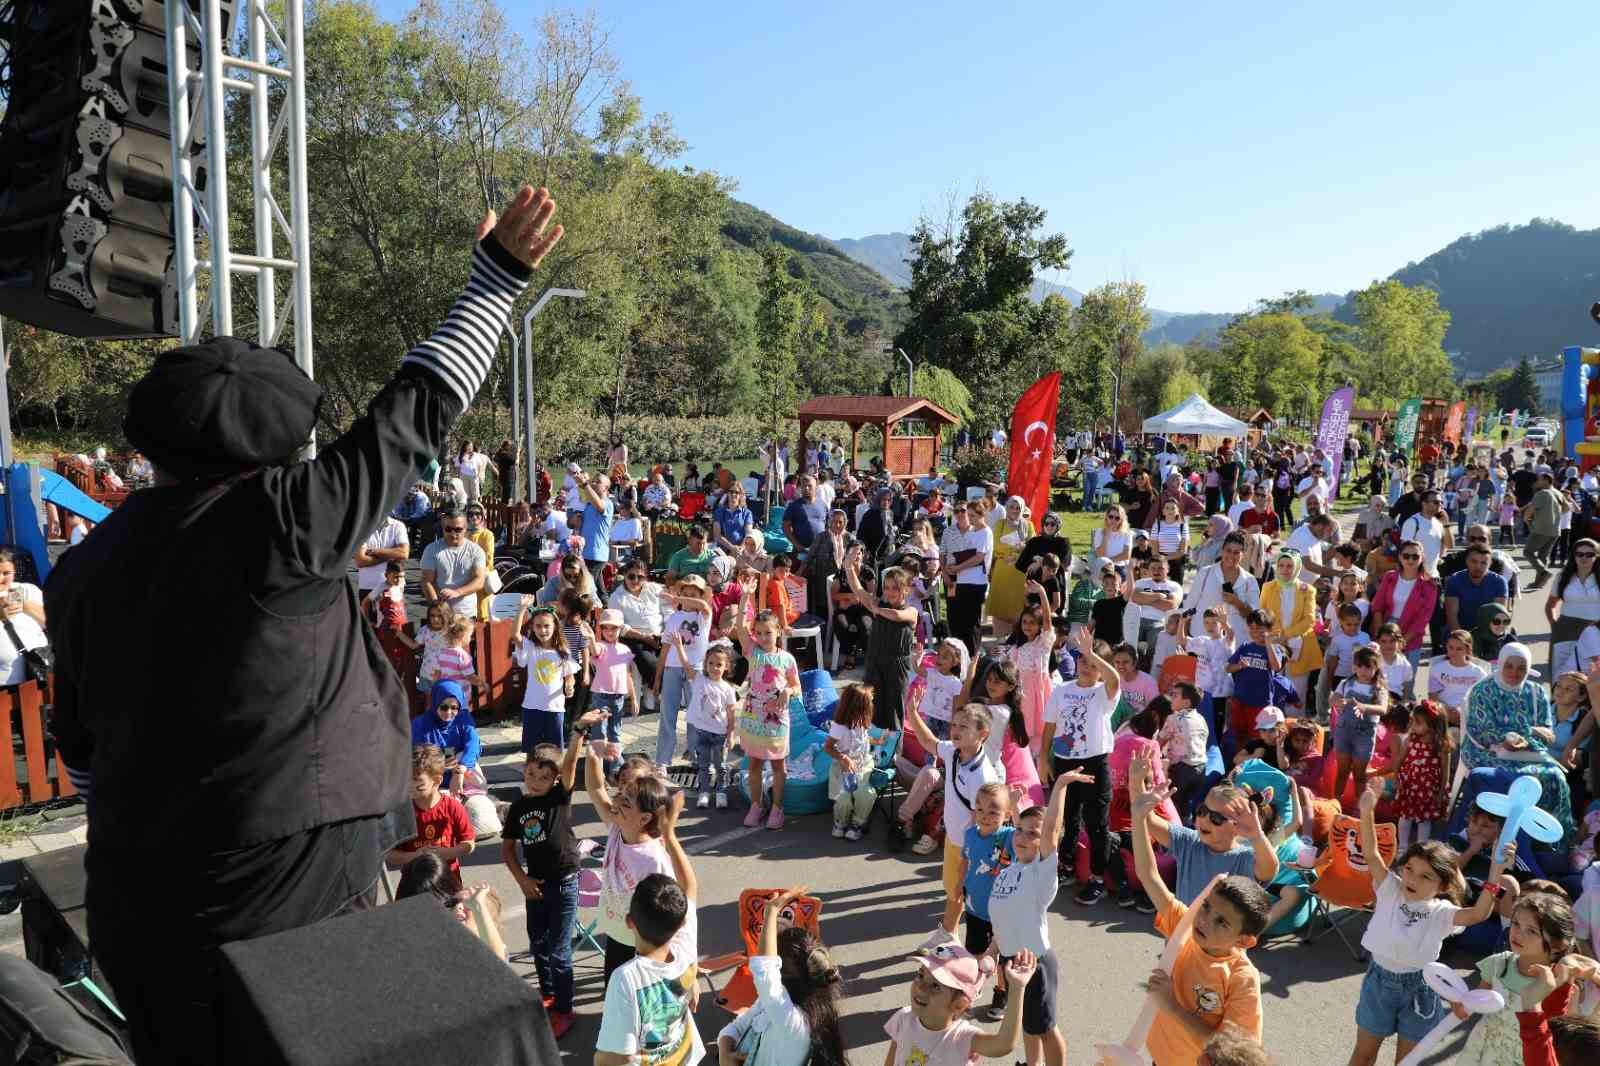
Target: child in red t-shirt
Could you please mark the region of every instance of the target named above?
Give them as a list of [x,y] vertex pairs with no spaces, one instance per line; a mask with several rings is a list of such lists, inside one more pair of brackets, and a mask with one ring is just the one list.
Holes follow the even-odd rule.
[[417,830],[415,837],[399,844],[388,853],[386,860],[391,867],[403,867],[427,849],[434,850],[440,859],[447,862],[452,874],[460,884],[460,860],[471,853],[475,846],[475,832],[465,807],[455,797],[442,793],[441,786],[445,770],[445,754],[436,745],[418,745],[413,752],[413,791],[412,798]]

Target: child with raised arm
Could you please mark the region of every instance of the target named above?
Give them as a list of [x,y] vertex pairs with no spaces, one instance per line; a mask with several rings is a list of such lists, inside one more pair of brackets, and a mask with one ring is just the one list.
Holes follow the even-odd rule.
[[[1245,954],[1266,926],[1271,901],[1261,886],[1249,877],[1217,875],[1198,895],[1191,936],[1180,948],[1170,973],[1157,967],[1145,986],[1160,1006],[1145,1045],[1157,1066],[1185,1066],[1197,1062],[1206,1044],[1224,1024],[1230,1024],[1259,1042],[1263,1031],[1259,973]],[[1140,756],[1130,768],[1129,789],[1136,871],[1157,910],[1157,931],[1170,937],[1191,905],[1178,900],[1166,887],[1157,868],[1150,829],[1156,808],[1168,798],[1168,789],[1152,791],[1150,759]]]
[[1058,891],[1056,859],[1067,792],[1072,783],[1093,781],[1089,775],[1069,770],[1057,777],[1046,806],[1029,806],[1018,815],[1009,843],[1011,860],[994,874],[989,894],[989,916],[996,951],[1002,964],[1025,951],[1033,954],[1037,962],[1035,972],[1022,992],[1022,1022],[1025,1066],[1064,1066],[1067,1045],[1055,1021],[1058,980],[1058,962],[1049,942],[1048,911]]
[[652,873],[642,879],[632,893],[625,920],[637,946],[637,954],[608,977],[603,1013],[593,1061],[594,1066],[628,1066],[636,1062],[696,1066],[705,1050],[691,1011],[697,998],[697,878],[675,830],[683,805],[684,794],[679,793],[655,812],[662,846],[671,861],[671,872]]
[[[1086,826],[1089,839],[1091,879],[1075,897],[1080,904],[1093,905],[1105,896],[1104,879],[1109,857],[1108,819],[1111,799],[1108,757],[1114,744],[1111,720],[1121,686],[1117,672],[1103,655],[1104,644],[1097,644],[1089,632],[1079,634],[1078,677],[1072,682],[1057,686],[1050,695],[1036,769],[1042,787],[1049,787],[1057,775],[1076,770],[1090,776],[1090,782],[1076,782],[1070,787],[1065,810],[1066,839],[1076,842],[1080,818]],[[1071,875],[1069,846],[1061,873],[1065,878]]]
[[737,690],[725,679],[731,658],[730,648],[722,643],[707,647],[702,664],[703,670],[696,669],[687,653],[680,634],[673,633],[670,640],[683,666],[689,685],[689,699],[686,714],[687,747],[696,771],[697,810],[711,806],[714,791],[717,810],[728,807],[728,773],[724,762],[733,742],[733,723],[738,701]]
[[[678,581],[672,592],[662,596],[674,608],[662,626],[663,646],[667,648],[654,681],[660,712],[655,760],[658,767],[667,767],[676,753],[678,717],[688,695],[685,662],[699,668],[709,645],[713,616],[706,580],[697,574],[691,574]],[[680,657],[675,648],[667,647],[668,639],[673,634],[680,635],[686,654]]]
[[874,699],[874,724],[885,729],[901,728],[905,690],[912,676],[914,659],[914,632],[918,611],[907,603],[910,586],[909,575],[897,566],[884,569],[879,584],[882,597],[875,598],[861,588],[860,571],[863,548],[858,544],[848,550],[844,566],[845,577],[858,605],[866,611],[871,620],[864,660],[863,680],[872,688]]
[[574,694],[578,667],[567,655],[560,633],[555,610],[547,606],[535,608],[526,624],[524,620],[533,601],[533,596],[524,595],[514,622],[515,637],[511,648],[514,663],[528,672],[522,706],[522,751],[530,754],[538,744],[548,743],[560,748],[565,746],[565,701]]
[[[572,951],[578,902],[579,853],[571,822],[571,800],[582,745],[573,743],[564,755],[552,745],[540,745],[526,757],[523,773],[524,794],[512,803],[504,819],[500,857],[523,893],[529,946],[554,1037],[559,1038],[574,1025]],[[593,710],[577,723],[584,726],[604,720],[604,710]]]
[[906,709],[907,726],[924,749],[934,753],[941,768],[944,785],[943,820],[946,834],[943,852],[942,879],[947,899],[940,924],[924,946],[931,947],[952,939],[962,906],[961,846],[972,823],[979,790],[987,783],[1004,781],[1001,769],[987,757],[985,750],[991,723],[990,717],[982,705],[968,704],[957,709],[952,718],[949,740],[935,738],[913,706]]
[[1217,873],[1250,877],[1263,884],[1273,880],[1281,868],[1276,847],[1263,826],[1262,817],[1276,817],[1269,813],[1272,797],[1223,782],[1212,787],[1196,808],[1193,829],[1174,824],[1153,811],[1147,816],[1148,830],[1155,841],[1172,852],[1177,866],[1176,897],[1185,904],[1191,906],[1205,887]]
[[1332,798],[1342,797],[1346,780],[1353,774],[1358,795],[1365,790],[1368,765],[1373,756],[1377,726],[1389,709],[1390,694],[1388,686],[1381,674],[1379,652],[1366,645],[1352,651],[1353,674],[1340,682],[1333,692],[1332,706],[1339,708],[1332,735],[1337,764]]
[[1455,864],[1455,852],[1439,841],[1414,842],[1390,869],[1380,855],[1374,817],[1379,793],[1371,787],[1360,796],[1360,842],[1375,890],[1374,912],[1360,943],[1371,957],[1356,1010],[1357,1035],[1350,1066],[1373,1066],[1387,1037],[1397,1035],[1397,1060],[1402,1059],[1442,1019],[1445,1006],[1423,979],[1423,966],[1437,960],[1445,938],[1458,930],[1488,918],[1503,890],[1500,879],[1515,852],[1515,843],[1509,844],[1490,870],[1490,879],[1471,908],[1459,906],[1466,886]]
[[626,759],[618,772],[615,798],[605,783],[597,744],[591,744],[585,763],[585,788],[602,823],[608,827],[603,863],[598,930],[606,934],[605,979],[635,955],[634,931],[628,921],[629,902],[638,886],[654,873],[670,873],[673,867],[665,844],[662,813],[673,802],[664,782],[647,771],[640,772]]
[[[998,1032],[988,1035],[964,1016],[981,994],[984,978],[993,966],[986,957],[980,960],[958,945],[948,943],[917,959],[920,967],[911,984],[909,1005],[894,1013],[884,1027],[891,1040],[883,1066],[968,1066],[980,1057],[1007,1058],[1015,1051],[1021,1028],[1020,997],[1010,999]],[[1008,983],[1024,988],[1031,980],[1036,962],[1030,952],[1022,951],[1007,964]]]
[[803,695],[795,658],[780,646],[782,631],[776,616],[768,609],[755,614],[753,627],[747,628],[744,619],[750,606],[748,594],[733,631],[749,661],[749,687],[738,721],[741,746],[748,758],[747,784],[752,807],[743,822],[748,828],[761,825],[763,817],[763,765],[772,766],[772,809],[766,816],[767,829],[781,829],[785,819],[783,808],[789,736],[789,707],[791,699]]
[[783,926],[783,911],[807,891],[799,885],[772,896],[765,904],[759,952],[748,959],[757,997],[754,1005],[723,1028],[718,1037],[719,1064],[730,1066],[847,1066],[847,1057],[837,1018],[843,980],[826,947],[801,925]]

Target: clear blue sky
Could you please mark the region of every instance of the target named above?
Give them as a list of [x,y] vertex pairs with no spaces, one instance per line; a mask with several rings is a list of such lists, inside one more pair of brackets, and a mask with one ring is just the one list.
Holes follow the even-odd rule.
[[[1122,277],[1144,281],[1155,308],[1227,312],[1290,288],[1339,292],[1364,285],[1468,232],[1543,216],[1586,228],[1600,226],[1600,7],[1591,1],[1338,4],[1123,2],[741,2],[602,0],[596,6],[623,69],[648,110],[669,112],[690,148],[684,162],[734,178],[739,196],[799,228],[839,238],[910,229],[924,211],[940,212],[949,195],[981,188],[1005,198],[1024,196],[1048,210],[1048,228],[1065,233],[1074,251],[1070,270],[1054,280],[1082,289]],[[500,0],[515,24],[529,33],[541,4]],[[405,10],[408,0],[380,0],[385,13]]]

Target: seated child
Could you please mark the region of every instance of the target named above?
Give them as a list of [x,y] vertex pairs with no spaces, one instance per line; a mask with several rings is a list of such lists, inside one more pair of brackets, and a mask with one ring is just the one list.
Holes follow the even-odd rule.
[[847,1063],[838,1020],[838,1003],[842,993],[842,978],[826,947],[803,927],[784,923],[784,910],[806,891],[797,886],[771,897],[764,907],[759,952],[748,959],[757,997],[756,1003],[725,1026],[718,1035],[719,1059],[741,1061],[744,1066],[789,1066],[794,1063]]
[[690,1007],[696,995],[697,949],[697,878],[674,828],[684,800],[681,792],[654,812],[662,846],[671,860],[671,873],[653,872],[640,879],[627,905],[626,924],[636,944],[637,954],[608,977],[603,1013],[594,1056],[594,1066],[630,1066],[637,1062],[671,1062],[680,1066],[697,1066],[705,1051]]
[[[981,1057],[1004,1058],[1013,1055],[1021,1032],[1022,997],[1012,997],[1007,1003],[1003,1020],[996,1034],[986,1034],[964,1016],[980,995],[985,976],[994,970],[989,957],[977,958],[960,946],[952,943],[939,946],[918,959],[919,969],[910,986],[909,1005],[894,1013],[884,1027],[891,1040],[884,1066],[960,1066]],[[1024,949],[1006,964],[1007,983],[1026,988],[1035,970],[1035,958]]]
[[441,787],[445,770],[445,754],[437,746],[426,744],[413,748],[412,801],[416,824],[416,835],[398,844],[387,853],[386,860],[391,869],[403,867],[426,849],[448,863],[449,871],[460,886],[460,860],[475,849],[475,831],[465,807],[453,797],[442,792]]
[[1198,1061],[1213,1033],[1227,1022],[1259,1041],[1263,1030],[1259,974],[1245,953],[1265,928],[1271,904],[1265,891],[1249,875],[1209,876],[1189,904],[1170,893],[1157,870],[1150,829],[1157,823],[1156,809],[1166,794],[1149,790],[1150,766],[1145,762],[1130,771],[1129,786],[1136,868],[1157,909],[1156,930],[1170,937],[1191,906],[1199,907],[1189,938],[1181,946],[1170,972],[1157,967],[1145,985],[1159,1006],[1145,1045],[1157,1066],[1185,1066]]
[[876,802],[877,793],[870,783],[870,775],[875,764],[869,732],[872,722],[874,705],[873,690],[864,684],[852,683],[844,686],[823,747],[832,761],[829,774],[829,793],[834,805],[832,837],[858,841]]

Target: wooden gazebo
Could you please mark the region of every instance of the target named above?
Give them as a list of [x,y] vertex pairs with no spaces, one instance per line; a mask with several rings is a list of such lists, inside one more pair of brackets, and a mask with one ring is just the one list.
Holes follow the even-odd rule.
[[[832,395],[814,397],[800,405],[797,414],[799,426],[799,454],[804,455],[807,448],[807,433],[811,424],[820,421],[843,422],[851,429],[851,467],[859,466],[859,433],[863,426],[878,426],[884,438],[884,464],[891,474],[904,477],[923,475],[939,461],[941,432],[944,427],[957,425],[959,419],[938,405],[923,398],[908,396],[863,396]],[[932,431],[925,434],[894,434],[895,425],[908,420],[921,421]]]

